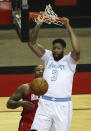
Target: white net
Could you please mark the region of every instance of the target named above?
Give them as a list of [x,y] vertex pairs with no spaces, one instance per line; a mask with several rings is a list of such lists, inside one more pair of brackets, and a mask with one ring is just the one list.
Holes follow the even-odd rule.
[[15,16],[15,20],[18,25],[20,28],[21,30],[21,16],[17,14]]
[[48,5],[47,5],[44,12],[40,12],[40,13],[37,18],[34,18],[34,21],[37,23],[46,22],[44,23],[51,24],[55,24],[61,26],[64,24],[60,21],[58,21],[58,16],[53,10],[50,4]]

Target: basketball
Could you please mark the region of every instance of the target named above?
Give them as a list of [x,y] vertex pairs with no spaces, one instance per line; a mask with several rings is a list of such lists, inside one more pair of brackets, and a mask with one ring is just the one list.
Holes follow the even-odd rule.
[[43,95],[47,92],[48,88],[48,84],[47,81],[42,78],[35,78],[31,83],[31,89],[34,94],[39,96]]

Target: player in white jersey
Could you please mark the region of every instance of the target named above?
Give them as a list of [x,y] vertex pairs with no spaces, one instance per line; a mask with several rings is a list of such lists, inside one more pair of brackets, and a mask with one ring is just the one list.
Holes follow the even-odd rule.
[[38,106],[34,121],[32,125],[31,131],[51,131],[51,127],[52,129],[52,131],[69,131],[69,129],[72,117],[72,103],[71,99],[72,87],[73,76],[75,71],[77,61],[79,60],[80,56],[80,49],[77,38],[72,29],[69,23],[69,19],[65,18],[63,19],[65,20],[64,24],[70,35],[72,47],[74,49],[68,54],[64,56],[64,51],[66,47],[66,44],[64,40],[62,39],[57,39],[52,42],[53,46],[52,51],[43,49],[40,45],[36,44],[38,43],[36,42],[39,29],[40,29],[41,23],[36,25],[34,29],[32,31],[30,35],[30,41],[28,44],[29,46],[35,54],[43,60],[45,64],[45,68],[43,76],[47,81],[49,86],[48,89],[47,93],[43,96],[41,98],[39,102],[39,106]]

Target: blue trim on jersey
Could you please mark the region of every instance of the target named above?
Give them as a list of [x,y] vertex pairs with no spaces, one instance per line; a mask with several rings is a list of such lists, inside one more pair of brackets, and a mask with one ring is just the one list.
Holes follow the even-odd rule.
[[51,101],[60,102],[64,102],[71,101],[71,97],[63,98],[57,98],[46,96],[42,96],[42,100],[43,99]]

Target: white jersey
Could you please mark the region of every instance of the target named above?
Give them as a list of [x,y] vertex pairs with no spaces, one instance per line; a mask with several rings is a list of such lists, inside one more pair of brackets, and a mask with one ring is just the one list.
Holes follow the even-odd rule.
[[47,81],[49,86],[48,89],[47,93],[44,95],[51,97],[61,98],[70,97],[72,93],[72,92],[73,76],[75,72],[76,66],[76,62],[71,56],[71,51],[69,54],[64,56],[61,60],[57,61],[54,60],[52,53],[52,51],[46,50],[45,49],[45,54],[43,55],[41,59],[43,60],[45,64],[45,68],[43,76],[46,81]]

